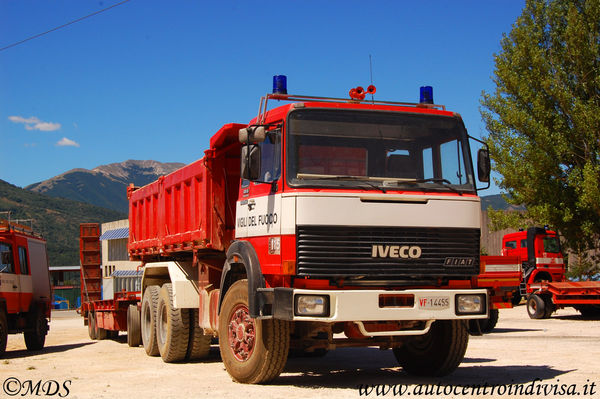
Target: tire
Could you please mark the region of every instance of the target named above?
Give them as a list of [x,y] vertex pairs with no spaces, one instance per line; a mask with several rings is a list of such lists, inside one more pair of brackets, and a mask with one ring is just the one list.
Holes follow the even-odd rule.
[[146,353],[150,356],[158,356],[159,352],[156,335],[157,328],[156,327],[157,312],[158,300],[160,288],[157,286],[148,286],[145,291],[143,296],[141,314],[141,330],[142,342]]
[[250,318],[248,304],[248,281],[244,279],[235,282],[226,293],[221,308],[218,331],[220,350],[223,363],[233,380],[242,383],[251,383],[255,384],[269,382],[278,376],[283,371],[288,355],[290,339],[290,322],[276,319],[258,320]]
[[96,329],[95,316],[93,312],[88,312],[88,317],[87,315],[88,321],[88,333],[89,337],[93,340],[97,340],[96,331]]
[[519,291],[515,291],[513,294],[511,301],[512,305],[515,307],[519,305],[520,305],[522,297]]
[[542,298],[544,301],[545,310],[543,318],[546,319],[550,318],[552,314],[556,309],[554,303],[552,302],[552,298],[550,295],[546,295]]
[[190,341],[189,341],[187,358],[192,360],[206,358],[209,354],[211,345],[212,337],[211,335],[205,335],[202,328],[199,325],[199,311],[196,309],[191,309],[190,312]]
[[494,329],[497,324],[499,317],[499,310],[497,309],[490,309],[489,313],[489,317],[486,319],[480,319],[476,321],[479,322],[482,334],[483,333],[489,333]]
[[531,294],[527,300],[527,310],[528,314],[531,319],[544,319],[546,312],[546,306],[545,302],[543,298],[536,294]]
[[437,320],[432,325],[430,330],[427,334],[415,337],[398,348],[394,348],[393,352],[398,362],[407,373],[419,376],[441,377],[451,373],[459,366],[463,359],[467,348],[469,338],[466,323],[461,320]]
[[5,313],[4,309],[0,308],[0,356],[4,355],[5,351],[6,351],[8,334],[8,325],[6,311]]
[[46,337],[48,330],[48,323],[46,317],[41,311],[37,310],[32,313],[31,324],[31,330],[24,332],[24,338],[27,350],[32,351],[41,350],[44,346]]
[[164,362],[169,363],[181,361],[185,359],[187,352],[190,335],[189,314],[189,309],[176,309],[173,305],[173,301],[172,284],[168,283],[163,285],[160,291],[159,296],[157,312],[157,342],[160,355]]
[[138,305],[130,304],[127,311],[127,340],[128,346],[133,347],[137,347],[141,344],[142,340],[141,336],[140,317],[140,313],[137,306]]
[[107,339],[108,335],[108,331],[106,329],[98,327],[97,313],[96,313],[93,315],[97,318],[95,318],[95,323],[96,339],[99,340],[103,340]]

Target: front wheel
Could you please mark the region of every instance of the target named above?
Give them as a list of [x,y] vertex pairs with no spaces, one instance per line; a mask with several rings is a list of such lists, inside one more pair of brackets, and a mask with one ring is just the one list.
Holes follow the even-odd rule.
[[461,320],[437,320],[432,325],[430,331],[426,334],[412,338],[401,347],[392,349],[395,357],[404,370],[410,374],[421,376],[433,376],[438,377],[450,374],[459,366],[463,359],[467,348],[469,338],[466,323]]
[[222,360],[228,372],[235,381],[243,383],[263,383],[273,380],[283,371],[288,356],[290,337],[290,322],[276,319],[256,320],[250,317],[248,301],[248,281],[244,279],[236,282],[231,286],[224,297],[219,318],[219,343]]
[[45,341],[46,336],[48,331],[48,324],[47,320],[45,316],[42,311],[37,310],[32,314],[30,329],[24,333],[24,338],[26,346],[28,351],[40,350],[44,347]]

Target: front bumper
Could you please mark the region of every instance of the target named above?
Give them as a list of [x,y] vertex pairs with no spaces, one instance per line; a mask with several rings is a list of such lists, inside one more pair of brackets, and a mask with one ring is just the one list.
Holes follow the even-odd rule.
[[[489,300],[487,290],[483,289],[421,289],[392,291],[380,290],[317,290],[282,288],[272,288],[270,289],[259,289],[258,294],[262,309],[271,308],[271,312],[263,312],[258,318],[272,318],[293,321],[343,322],[352,321],[439,320],[479,319],[488,317]],[[306,295],[326,297],[328,302],[327,313],[321,316],[298,315],[295,308],[296,297]],[[479,295],[482,302],[482,313],[474,314],[458,314],[457,305],[457,298],[462,295]],[[403,298],[403,304],[396,306],[386,304],[381,298]],[[413,300],[406,301],[406,297]]]

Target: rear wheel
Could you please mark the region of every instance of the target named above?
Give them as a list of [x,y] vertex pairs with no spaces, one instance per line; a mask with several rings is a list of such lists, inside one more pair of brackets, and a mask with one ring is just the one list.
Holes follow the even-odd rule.
[[146,353],[150,356],[158,356],[159,352],[157,343],[156,334],[157,329],[156,326],[158,299],[160,288],[157,286],[148,286],[145,291],[143,296],[141,314],[141,330],[142,342]]
[[48,323],[46,318],[44,314],[38,309],[33,313],[31,321],[31,329],[24,333],[24,338],[27,349],[31,351],[37,350],[41,350],[44,346],[47,333],[48,329]]
[[5,309],[0,308],[0,356],[1,356],[5,353],[7,344],[8,332],[7,316],[5,311],[3,310]]
[[160,354],[164,362],[170,363],[180,361],[185,359],[188,347],[190,331],[189,320],[189,311],[186,309],[178,309],[173,306],[172,284],[168,283],[163,285],[160,291],[159,296],[157,312],[157,342]]
[[98,313],[94,313],[95,319],[95,323],[96,339],[100,340],[104,340],[107,339],[108,335],[108,331],[106,329],[98,327],[98,321],[97,316],[98,318]]
[[461,320],[437,320],[432,325],[430,330],[427,334],[415,337],[398,348],[394,348],[393,352],[398,362],[406,372],[414,375],[425,376],[446,376],[455,370],[463,360],[467,347],[469,338],[466,323]]
[[88,317],[87,315],[88,321],[88,334],[90,338],[90,339],[95,340],[97,339],[96,333],[96,329],[95,316],[93,312],[88,312]]
[[243,383],[262,383],[270,381],[277,377],[282,372],[287,360],[290,338],[290,322],[275,319],[257,320],[250,317],[248,301],[248,281],[244,279],[236,282],[231,286],[224,297],[219,318],[219,343],[222,360],[228,372],[234,380]]
[[142,340],[141,336],[140,319],[140,313],[138,309],[137,305],[132,304],[128,306],[127,315],[127,340],[128,346],[133,347],[137,347],[141,344]]
[[541,319],[545,317],[546,311],[546,305],[544,300],[539,295],[535,294],[531,294],[527,300],[527,310],[528,314],[531,319]]

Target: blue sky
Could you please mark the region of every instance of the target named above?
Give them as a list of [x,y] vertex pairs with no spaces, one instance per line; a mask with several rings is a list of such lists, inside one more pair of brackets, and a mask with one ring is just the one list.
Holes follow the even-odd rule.
[[[471,136],[479,137],[486,134],[478,109],[482,90],[493,91],[493,54],[499,52],[501,35],[508,32],[524,6],[524,1],[509,0],[469,1],[209,1],[166,1],[132,0],[123,5],[15,47],[0,52],[0,179],[22,187],[76,168],[88,168],[129,159],[152,159],[164,162],[190,162],[202,157],[212,134],[224,124],[232,122],[246,123],[257,114],[260,96],[271,90],[273,74],[288,75],[288,93],[322,96],[347,97],[349,88],[370,83],[369,58],[371,54],[377,99],[417,102],[421,85],[432,85],[436,103],[445,104],[449,110],[461,113]],[[0,5],[0,48],[112,5],[119,1],[57,0],[1,0]],[[497,187],[481,193],[485,195],[498,193]]]

